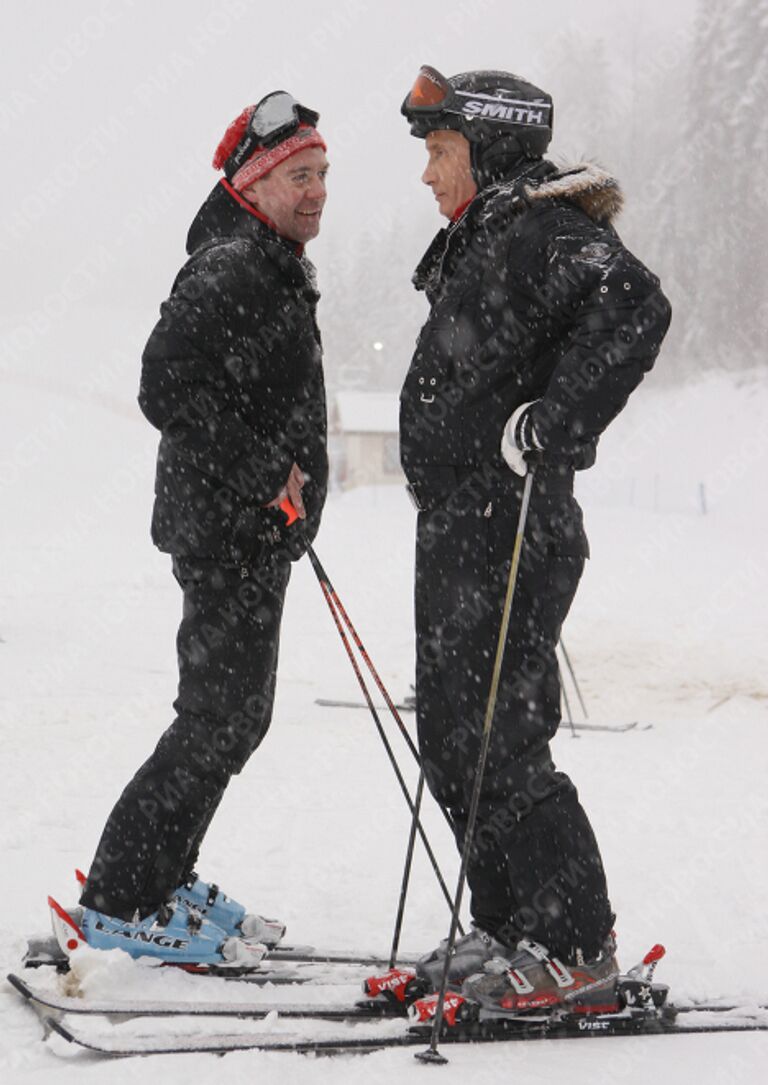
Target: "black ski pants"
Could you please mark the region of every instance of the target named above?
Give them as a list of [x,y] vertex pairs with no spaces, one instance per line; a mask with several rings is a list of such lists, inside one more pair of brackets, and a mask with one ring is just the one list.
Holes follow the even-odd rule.
[[[574,962],[580,950],[587,960],[597,955],[613,921],[601,859],[595,837],[571,780],[554,766],[549,745],[560,723],[560,685],[555,649],[582,572],[588,549],[579,507],[564,480],[543,480],[534,486],[468,872],[472,918],[476,924],[513,946],[523,936],[543,943],[551,953]],[[522,481],[506,482],[497,488],[475,490],[469,479],[464,497],[419,514],[416,552],[417,712],[419,741],[429,787],[439,803],[451,813],[458,849],[462,850],[522,493]]]
[[176,718],[121,795],[106,822],[80,903],[116,917],[130,919],[137,910],[143,916],[153,913],[192,872],[205,833],[232,774],[239,773],[268,730],[272,712],[282,608],[291,566],[285,563],[240,568],[224,567],[210,561],[182,558],[174,559],[174,573],[184,592],[183,613],[177,640],[179,671],[178,697],[174,703]]

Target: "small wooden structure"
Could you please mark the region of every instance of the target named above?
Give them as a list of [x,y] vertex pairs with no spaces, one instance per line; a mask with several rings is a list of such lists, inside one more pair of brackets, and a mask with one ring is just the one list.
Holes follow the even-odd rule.
[[347,390],[337,393],[334,400],[330,418],[332,474],[334,484],[344,489],[367,485],[395,484],[404,485],[405,479],[399,462],[399,401],[396,394]]

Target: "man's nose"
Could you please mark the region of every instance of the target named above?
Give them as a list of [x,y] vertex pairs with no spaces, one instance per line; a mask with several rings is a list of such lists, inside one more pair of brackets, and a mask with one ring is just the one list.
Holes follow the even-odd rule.
[[306,196],[311,199],[323,199],[326,195],[326,187],[324,179],[320,176],[316,176],[311,180],[306,192]]
[[422,175],[421,180],[424,184],[430,186],[434,183],[435,179],[433,175],[431,165],[428,165],[425,169]]

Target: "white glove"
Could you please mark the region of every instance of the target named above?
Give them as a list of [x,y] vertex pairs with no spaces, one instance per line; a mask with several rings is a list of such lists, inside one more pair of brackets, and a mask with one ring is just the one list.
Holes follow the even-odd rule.
[[501,442],[501,453],[505,461],[512,471],[521,477],[526,476],[528,469],[528,464],[525,457],[526,453],[534,453],[542,451],[542,447],[538,439],[528,412],[535,401],[531,401],[518,407],[509,419],[504,429]]

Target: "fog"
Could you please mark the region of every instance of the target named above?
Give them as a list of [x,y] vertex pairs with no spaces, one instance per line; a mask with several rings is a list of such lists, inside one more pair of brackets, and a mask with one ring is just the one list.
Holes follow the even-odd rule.
[[[758,240],[766,225],[766,200],[757,180],[766,163],[766,72],[768,4],[607,0],[529,4],[493,0],[480,4],[343,1],[330,5],[219,0],[48,2],[3,7],[0,123],[5,147],[0,224],[2,267],[1,374],[29,379],[32,373],[73,381],[112,350],[133,358],[138,377],[138,354],[181,262],[188,224],[217,178],[210,161],[224,129],[244,105],[282,87],[319,112],[333,170],[321,237],[309,248],[323,292],[320,314],[330,384],[398,388],[425,305],[408,283],[413,267],[441,222],[430,193],[420,182],[424,144],[411,138],[398,108],[420,64],[429,63],[447,74],[478,67],[506,68],[542,86],[555,96],[555,161],[597,160],[620,179],[628,201],[618,227],[627,244],[659,273],[676,309],[663,380],[702,367],[755,365],[764,355],[766,257]],[[714,315],[712,295],[725,304]]]

